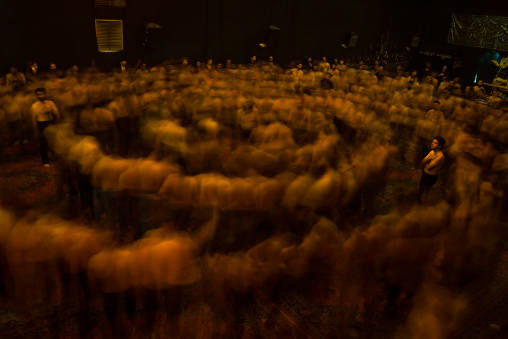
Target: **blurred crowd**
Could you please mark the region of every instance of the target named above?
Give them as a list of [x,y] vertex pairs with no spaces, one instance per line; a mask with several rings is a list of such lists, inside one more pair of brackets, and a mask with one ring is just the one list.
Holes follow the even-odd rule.
[[[182,335],[178,320],[183,311],[182,296],[192,290],[192,300],[220,309],[232,325],[221,336],[240,336],[239,314],[253,303],[253,295],[265,295],[275,302],[283,290],[290,290],[295,279],[304,279],[312,286],[340,286],[339,296],[352,294],[359,321],[372,321],[381,308],[385,314],[396,314],[408,306],[405,323],[395,334],[401,338],[446,338],[458,328],[461,312],[472,306],[459,287],[497,266],[499,255],[494,251],[504,239],[508,185],[508,105],[502,91],[485,89],[481,83],[463,88],[457,79],[449,80],[445,71],[419,75],[416,71],[387,72],[379,62],[371,67],[346,65],[341,59],[298,62],[285,70],[271,59],[259,62],[254,56],[248,65],[202,63],[191,65],[187,59],[176,65],[160,65],[149,69],[143,64],[131,70],[124,61],[112,73],[101,72],[94,66],[82,71],[76,66],[64,74],[55,68],[48,74],[20,76],[15,69],[0,88],[0,128],[6,145],[34,139],[33,105],[37,100],[33,90],[43,88],[59,110],[58,118],[44,130],[57,176],[57,193],[63,199],[79,202],[79,207],[64,215],[17,209],[3,196],[0,223],[2,292],[27,314],[35,312],[54,317],[51,299],[60,294],[80,295],[79,325],[83,336],[95,326],[91,322],[92,300],[101,300],[112,335],[120,337],[136,331],[150,333],[155,325],[155,314],[161,307],[165,310],[167,331]],[[446,139],[446,164],[439,177],[440,198],[426,205],[417,204],[412,192],[402,192],[393,211],[376,216],[376,197],[383,190],[391,164],[402,159],[417,168],[429,149],[432,139],[439,134]],[[147,314],[144,321],[131,328],[136,310],[142,307]],[[385,287],[381,300],[368,291],[375,282]],[[119,309],[126,309],[127,319],[118,316]]]

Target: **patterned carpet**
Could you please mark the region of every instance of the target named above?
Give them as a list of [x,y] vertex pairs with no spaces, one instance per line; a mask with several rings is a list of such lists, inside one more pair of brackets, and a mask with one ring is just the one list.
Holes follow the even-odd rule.
[[36,210],[41,204],[48,203],[52,203],[55,193],[55,187],[54,183],[55,173],[55,169],[52,167],[47,168],[43,167],[39,159],[31,156],[26,156],[22,162],[8,163],[0,168],[0,182],[1,192],[6,195],[11,199],[15,201],[22,200],[26,206],[31,206]]
[[[391,338],[404,323],[408,311],[403,309],[396,314],[388,316],[383,310],[382,301],[386,295],[380,279],[369,282],[364,288],[365,304],[358,304],[356,296],[358,291],[344,288],[338,279],[318,276],[313,278],[287,279],[284,288],[269,296],[261,291],[255,291],[250,299],[235,317],[237,324],[232,324],[220,308],[215,308],[212,302],[204,302],[196,298],[200,293],[194,285],[185,288],[183,300],[183,312],[179,319],[180,327],[180,338],[224,338],[226,332],[231,333],[231,328],[238,328],[237,338]],[[508,338],[508,246],[502,242],[492,249],[498,254],[499,261],[494,268],[476,276],[465,286],[460,291],[471,302],[471,306],[462,314],[460,324],[453,334],[453,338]],[[40,211],[58,210],[63,205],[62,200],[57,198],[55,181],[57,174],[55,167],[44,168],[34,148],[3,149],[4,161],[0,169],[0,193],[8,205]],[[20,313],[7,298],[0,298],[0,338],[79,338],[78,320],[79,306],[78,298],[65,298],[55,294],[53,303],[47,306],[54,316],[50,317],[31,312]],[[392,210],[402,197],[415,199],[421,172],[412,168],[409,160],[411,156],[409,148],[404,157],[395,161],[387,174],[387,184],[376,196],[373,204],[376,214],[385,214]],[[92,298],[91,317],[93,325],[85,338],[111,338],[112,334],[107,325],[101,298]],[[166,318],[161,307],[156,314],[156,327],[150,338],[168,338]],[[143,306],[138,305],[134,320],[129,320],[125,312],[120,314],[121,319],[132,327],[146,319]],[[429,199],[438,200],[443,191],[443,183],[438,182]],[[146,338],[134,328],[132,338]]]

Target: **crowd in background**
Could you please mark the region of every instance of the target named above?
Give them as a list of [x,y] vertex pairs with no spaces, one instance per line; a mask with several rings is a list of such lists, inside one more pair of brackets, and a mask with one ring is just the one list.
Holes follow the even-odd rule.
[[[260,61],[253,57],[248,65],[216,64],[211,60],[191,65],[187,59],[176,65],[130,67],[125,61],[111,73],[100,72],[94,65],[81,72],[77,66],[64,73],[54,67],[49,73],[20,75],[14,68],[0,87],[0,124],[5,146],[34,139],[33,117],[34,89],[43,88],[59,110],[58,120],[44,130],[58,175],[57,192],[71,201],[79,196],[80,208],[64,217],[53,211],[43,215],[14,207],[3,196],[0,226],[2,289],[23,311],[52,315],[49,301],[61,285],[55,281],[79,281],[80,323],[83,333],[89,330],[93,296],[102,300],[111,332],[120,337],[130,327],[117,314],[123,299],[130,320],[141,304],[149,315],[136,329],[148,333],[153,330],[155,313],[161,304],[166,311],[168,332],[181,335],[178,324],[184,291],[191,288],[197,301],[222,309],[233,325],[239,323],[239,311],[250,307],[253,293],[268,295],[276,303],[280,291],[288,289],[295,278],[308,280],[310,285],[340,286],[341,295],[355,295],[352,302],[362,311],[358,321],[371,321],[380,307],[388,314],[410,304],[404,324],[397,333],[401,338],[447,338],[456,328],[461,314],[470,303],[456,288],[498,265],[495,252],[506,226],[506,195],[508,191],[508,106],[503,92],[486,89],[482,83],[463,87],[458,79],[451,79],[446,71],[386,71],[381,61],[369,66],[306,59],[285,70],[272,59]],[[446,139],[446,164],[439,177],[441,198],[422,206],[410,192],[402,193],[393,211],[376,216],[375,199],[384,187],[391,164],[402,158],[417,168],[437,134]],[[369,292],[370,286],[379,281],[385,289],[382,302]],[[238,325],[226,333],[238,335]],[[77,216],[85,216],[86,222],[77,223]]]

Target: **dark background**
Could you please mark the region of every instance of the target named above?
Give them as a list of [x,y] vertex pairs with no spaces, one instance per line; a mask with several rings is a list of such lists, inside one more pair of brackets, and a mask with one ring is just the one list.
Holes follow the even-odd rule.
[[[417,53],[422,49],[447,51],[463,61],[461,71],[468,80],[475,71],[479,59],[487,49],[451,45],[446,42],[452,12],[504,16],[508,16],[508,6],[505,2],[455,1],[384,0],[374,1],[347,0],[343,1],[265,0],[252,1],[236,0],[190,0],[182,1],[160,0],[128,0],[126,9],[94,9],[92,0],[58,0],[40,1],[0,0],[0,74],[8,73],[8,66],[15,65],[24,73],[28,61],[37,61],[42,72],[47,70],[52,61],[63,71],[75,64],[85,68],[93,58],[101,68],[110,69],[125,59],[132,66],[142,59],[149,65],[186,56],[193,61],[213,58],[217,63],[229,58],[235,63],[247,63],[252,54],[263,60],[272,53],[282,66],[306,56],[349,59],[356,56],[370,54],[378,50],[381,39],[387,35],[390,49],[402,49],[410,45],[413,34],[421,37],[419,47],[411,50],[418,64],[425,58]],[[99,53],[97,49],[94,23],[95,19],[122,19],[124,23],[124,51],[115,53]],[[346,42],[348,32],[357,32],[358,38],[355,48],[344,49],[340,44]],[[142,45],[145,39],[145,25],[151,22],[159,24],[163,29],[150,30],[148,47]],[[436,69],[453,61],[431,58]],[[269,34],[268,25],[278,26],[280,31]],[[263,49],[258,45],[262,42],[270,42],[272,47]]]

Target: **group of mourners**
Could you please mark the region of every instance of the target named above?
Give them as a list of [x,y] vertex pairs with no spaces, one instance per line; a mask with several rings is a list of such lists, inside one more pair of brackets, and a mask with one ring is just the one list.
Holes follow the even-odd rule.
[[[4,198],[0,221],[2,291],[25,313],[41,312],[53,324],[66,318],[54,301],[54,295],[79,296],[79,325],[82,336],[94,330],[98,314],[93,300],[100,300],[112,335],[120,336],[158,332],[185,337],[195,335],[196,328],[182,327],[182,319],[201,307],[225,314],[228,326],[212,329],[220,336],[241,336],[243,316],[251,310],[257,296],[264,296],[276,304],[287,291],[297,291],[296,281],[306,281],[309,291],[319,290],[340,304],[358,309],[357,322],[369,321],[381,314],[405,313],[398,332],[401,338],[446,338],[459,327],[461,316],[472,301],[460,293],[460,286],[496,267],[499,256],[495,254],[508,219],[504,207],[508,190],[508,104],[499,92],[486,97],[479,84],[467,94],[437,74],[419,78],[416,72],[388,74],[378,64],[374,70],[349,68],[339,61],[333,68],[324,59],[316,64],[297,63],[286,71],[269,59],[265,64],[251,59],[250,65],[214,65],[212,61],[193,67],[188,62],[131,70],[123,62],[114,73],[91,71],[33,77],[31,83],[15,89],[6,84],[0,91],[0,120],[6,145],[39,140],[43,166],[55,166],[57,193],[71,205],[79,200],[81,206],[72,213],[40,213],[13,206]],[[401,193],[391,211],[381,214],[376,209],[395,162],[423,171],[419,189]],[[157,323],[155,314],[165,309],[165,322]],[[372,293],[373,286],[383,286],[382,293]]]

